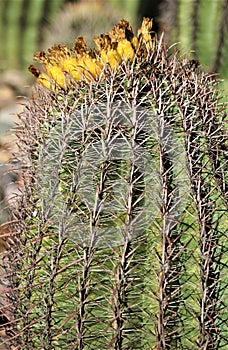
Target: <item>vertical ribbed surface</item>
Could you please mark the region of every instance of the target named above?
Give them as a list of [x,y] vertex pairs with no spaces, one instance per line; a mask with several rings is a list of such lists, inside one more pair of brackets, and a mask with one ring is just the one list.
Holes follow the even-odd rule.
[[1,50],[0,57],[0,69],[6,70],[7,69],[24,69],[29,64],[32,54],[40,48],[43,42],[43,34],[44,26],[47,25],[52,17],[60,7],[64,0],[2,0],[0,4],[0,46]]
[[[221,79],[225,79],[224,84],[227,92],[227,86],[228,73],[227,69],[228,53],[228,4],[227,0],[216,0],[212,1],[208,0],[163,0],[160,19],[164,30],[169,29],[166,33],[166,37],[170,43],[176,42],[180,42],[179,46],[186,52],[192,50],[192,57],[200,61],[203,66],[203,69],[209,71],[214,71],[221,74]],[[173,19],[177,19],[175,24]]]
[[21,200],[15,214],[14,232],[18,232],[18,240],[11,248],[6,265],[10,282],[9,299],[12,337],[7,340],[22,349],[135,349],[195,349],[226,349],[228,334],[227,321],[227,233],[228,209],[227,133],[225,129],[224,111],[216,91],[217,83],[211,75],[201,71],[195,62],[170,53],[160,40],[153,38],[153,49],[149,49],[148,55],[142,57],[140,51],[133,62],[123,62],[119,69],[106,68],[104,77],[90,83],[73,82],[69,89],[52,92],[39,87],[21,115],[21,126],[18,130],[20,149],[18,156],[24,165],[21,175],[23,184]]

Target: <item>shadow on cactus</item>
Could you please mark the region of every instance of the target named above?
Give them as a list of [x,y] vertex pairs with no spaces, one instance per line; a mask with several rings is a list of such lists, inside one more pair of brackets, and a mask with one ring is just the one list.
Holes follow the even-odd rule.
[[21,117],[21,124],[17,132],[20,145],[19,158],[24,160],[20,176],[23,181],[22,192],[12,226],[18,233],[19,240],[13,244],[5,262],[9,281],[9,300],[11,319],[7,326],[13,335],[7,342],[24,349],[135,349],[221,349],[227,345],[227,232],[228,215],[227,186],[227,135],[225,129],[225,112],[216,88],[217,82],[212,75],[203,72],[195,62],[171,53],[161,39],[151,32],[152,21],[145,18],[136,36],[127,21],[122,20],[108,34],[95,38],[97,48],[90,51],[83,38],[78,38],[72,48],[57,44],[46,52],[40,52],[34,56],[42,64],[40,69],[30,65],[30,70],[37,78],[37,86]]

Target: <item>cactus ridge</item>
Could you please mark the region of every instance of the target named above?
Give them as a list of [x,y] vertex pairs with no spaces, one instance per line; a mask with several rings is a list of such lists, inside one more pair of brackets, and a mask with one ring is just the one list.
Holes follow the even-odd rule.
[[177,1],[173,1],[165,0],[161,7],[161,14],[160,18],[161,26],[161,30],[164,30],[166,34],[166,40],[171,43],[176,42],[180,42],[180,47],[184,50],[192,50],[191,54],[193,58],[204,64],[204,70],[217,72],[224,81],[223,88],[225,87],[227,95],[227,80],[228,76],[227,67],[227,61],[228,19],[228,4],[227,0],[221,0],[209,1],[201,0],[187,1],[183,0]]
[[0,36],[1,54],[0,52],[1,66],[1,70],[12,69],[25,69],[28,64],[30,55],[42,45],[43,41],[43,28],[45,23],[49,22],[51,17],[55,14],[57,10],[64,2],[63,0],[39,0],[41,1],[33,0],[29,1],[19,0],[3,0],[0,4],[1,21],[0,28]]

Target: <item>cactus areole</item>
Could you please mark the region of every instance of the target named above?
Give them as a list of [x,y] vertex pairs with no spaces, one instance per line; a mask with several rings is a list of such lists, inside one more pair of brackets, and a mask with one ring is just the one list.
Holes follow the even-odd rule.
[[145,17],[136,36],[127,20],[122,20],[108,33],[95,38],[95,48],[90,49],[82,37],[77,38],[71,49],[62,44],[36,54],[37,68],[32,65],[28,68],[36,77],[38,83],[21,116],[21,123],[18,129],[19,150],[18,157],[21,163],[21,194],[13,223],[17,237],[6,262],[9,279],[9,299],[12,334],[8,342],[21,349],[117,349],[219,349],[226,345],[228,327],[226,325],[228,302],[225,296],[227,277],[227,242],[226,235],[227,219],[227,137],[224,113],[216,87],[218,83],[212,74],[202,72],[199,63],[168,48],[152,31],[152,21]]

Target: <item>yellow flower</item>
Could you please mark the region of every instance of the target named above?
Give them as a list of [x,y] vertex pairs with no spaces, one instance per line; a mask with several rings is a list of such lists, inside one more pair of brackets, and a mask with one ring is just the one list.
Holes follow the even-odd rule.
[[55,91],[56,89],[56,83],[53,82],[55,81],[51,81],[49,76],[47,74],[43,73],[41,73],[38,78],[37,81],[37,82],[42,84],[45,87],[50,90],[51,90]]
[[79,81],[81,76],[77,69],[78,65],[78,61],[77,61],[76,57],[72,56],[70,57],[65,59],[60,62],[62,63],[60,63],[63,70],[64,71],[68,73],[77,81]]
[[[53,79],[57,85],[64,89],[66,88],[66,81],[64,73],[59,64],[59,60],[60,56],[58,53],[61,52],[61,45],[52,47],[54,48],[49,49],[49,53],[47,54],[43,51],[37,53],[34,57],[35,60],[39,61],[44,65],[46,73],[43,74],[39,73],[38,78],[38,82],[41,82],[46,88]],[[30,70],[36,77],[38,73],[38,70],[36,73],[34,69],[31,70],[31,66],[30,65]]]
[[135,35],[131,40],[132,46],[133,46],[135,50],[137,50],[139,45],[139,41],[137,37]]
[[117,46],[117,51],[120,56],[122,59],[127,61],[129,60],[133,61],[135,54],[135,52],[132,46],[131,42],[126,39],[124,39],[120,41]]
[[32,65],[30,65],[29,68],[28,68],[31,73],[37,78],[37,82],[40,83],[48,89],[51,90],[53,90],[53,83],[52,83],[50,78],[47,74],[43,73],[40,72],[37,68]]
[[88,78],[92,75],[95,78],[100,75],[102,66],[97,60],[89,56],[88,56],[83,59],[84,67],[84,73]]
[[67,89],[70,84],[70,77],[77,81],[84,81],[89,82],[100,77],[105,66],[109,66],[112,70],[116,70],[123,61],[128,62],[133,62],[135,57],[140,57],[144,58],[153,47],[153,41],[150,33],[152,26],[152,19],[144,18],[141,28],[138,31],[138,35],[134,36],[132,28],[126,20],[122,20],[114,26],[114,28],[107,34],[103,34],[93,39],[98,48],[92,50],[89,49],[83,37],[78,37],[75,42],[71,50],[64,45],[55,45],[49,49],[47,53],[42,51],[35,55],[34,59],[40,62],[44,68],[44,73],[37,70],[33,65],[28,68],[36,78],[38,82],[42,84],[47,88],[53,90],[58,88]]
[[47,73],[50,77],[56,81],[56,82],[61,88],[65,89],[66,85],[65,80],[65,76],[63,71],[60,66],[57,65],[47,64],[45,66]]
[[152,28],[152,20],[148,18],[144,18],[142,24],[141,28],[138,31],[138,38],[145,42],[147,49],[152,49],[153,44],[152,39],[150,32]]
[[98,54],[100,57],[104,65],[109,64],[112,69],[114,69],[118,66],[121,61],[121,58],[118,53],[116,49],[117,49],[117,43],[112,43],[109,35],[104,35],[102,34],[101,36],[97,37],[94,38],[94,42],[95,42],[98,48]]
[[121,58],[118,53],[117,50],[113,49],[111,49],[107,51],[106,50],[102,50],[100,53],[101,59],[104,64],[109,64],[112,69],[116,69],[120,62],[121,62]]

